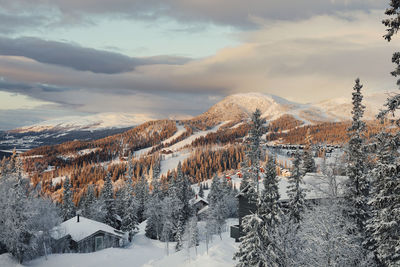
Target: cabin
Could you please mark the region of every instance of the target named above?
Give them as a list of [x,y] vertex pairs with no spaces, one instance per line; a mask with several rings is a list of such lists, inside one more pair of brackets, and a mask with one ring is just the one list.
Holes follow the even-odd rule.
[[[304,184],[301,185],[306,194],[306,202],[315,204],[318,203],[328,195],[342,195],[344,188],[344,184],[347,179],[347,176],[340,176],[328,177],[324,175],[315,173],[307,173],[303,178]],[[256,212],[256,206],[254,202],[249,202],[245,195],[246,191],[249,187],[245,187],[236,197],[238,198],[238,208],[239,224],[231,226],[230,231],[230,236],[235,239],[236,242],[239,242],[240,237],[244,235],[242,231],[242,222],[244,217]],[[283,207],[287,206],[288,198],[286,193],[288,185],[288,179],[285,177],[279,177],[279,186],[280,201]],[[335,192],[331,192],[333,187],[332,182],[334,180],[336,185],[334,188]],[[261,181],[259,185],[260,190],[263,190],[263,185]]]
[[124,233],[115,229],[109,225],[78,215],[70,219],[53,228],[51,232],[54,253],[86,253],[98,251],[106,248],[123,246]]
[[206,215],[206,211],[208,210],[208,205],[209,205],[208,201],[196,194],[195,197],[189,200],[189,203],[193,210],[197,216],[199,220],[204,219]]

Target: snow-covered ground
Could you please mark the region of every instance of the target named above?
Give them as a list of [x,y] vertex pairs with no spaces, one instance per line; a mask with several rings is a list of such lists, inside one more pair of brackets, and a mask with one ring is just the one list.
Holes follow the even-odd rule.
[[237,219],[227,219],[227,231],[222,234],[222,241],[218,236],[214,236],[207,254],[206,244],[202,240],[197,248],[197,256],[193,247],[189,252],[186,248],[178,252],[174,250],[174,243],[169,243],[169,255],[167,255],[166,244],[159,241],[149,239],[144,235],[145,223],[142,223],[139,228],[139,232],[135,237],[131,246],[127,248],[111,248],[92,253],[70,254],[57,254],[49,255],[47,261],[44,256],[21,265],[19,264],[7,254],[0,255],[0,267],[7,267],[25,266],[40,267],[97,267],[101,266],[114,267],[137,267],[141,266],[148,267],[170,267],[199,266],[215,267],[234,266],[235,264],[232,258],[234,253],[237,249],[238,244],[233,239],[229,237],[229,226],[237,224]]
[[169,154],[167,155],[163,155],[163,157],[161,161],[161,175],[166,175],[169,169],[170,170],[175,170],[179,162],[183,162],[185,160],[191,155],[191,152],[179,152],[177,153]]
[[196,132],[187,138],[171,146],[164,149],[165,150],[178,151],[180,150],[187,145],[189,145],[198,138],[203,137],[201,136],[206,136],[207,134],[217,132],[219,128],[227,123],[227,121],[216,126],[209,130],[204,131],[200,131]]

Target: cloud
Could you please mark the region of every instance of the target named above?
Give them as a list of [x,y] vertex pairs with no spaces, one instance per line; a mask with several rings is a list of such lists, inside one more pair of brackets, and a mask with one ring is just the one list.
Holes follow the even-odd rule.
[[83,22],[87,22],[88,16],[105,15],[130,17],[135,19],[154,20],[163,17],[173,18],[179,21],[193,23],[202,22],[229,25],[242,28],[248,28],[257,26],[257,18],[270,19],[299,20],[309,18],[315,15],[332,14],[345,11],[365,11],[378,8],[383,9],[386,3],[380,0],[295,0],[263,0],[250,0],[246,1],[240,0],[159,0],[116,0],[112,1],[106,0],[61,0],[32,2],[28,0],[0,0],[3,9],[12,12],[30,11],[35,14],[51,12],[59,16],[59,23],[64,24]]
[[0,57],[0,73],[6,78],[0,86],[0,90],[15,91],[44,101],[56,103],[83,112],[121,111],[157,114],[157,117],[167,117],[172,114],[186,114],[195,115],[204,111],[223,96],[234,93],[256,91],[274,94],[299,102],[316,102],[328,98],[342,96],[350,96],[355,77],[360,77],[366,91],[392,90],[395,82],[389,74],[393,67],[390,61],[392,52],[396,49],[392,44],[387,44],[381,37],[384,30],[380,22],[382,11],[375,11],[370,13],[360,12],[342,13],[336,16],[324,15],[298,21],[283,21],[261,24],[259,29],[242,33],[239,37],[242,43],[234,47],[228,47],[209,57],[191,61],[176,65],[139,65],[135,70],[111,75],[103,73],[86,72],[41,63],[21,57],[4,56]]
[[0,55],[13,56],[20,56],[32,59],[42,63],[53,64],[71,68],[82,71],[90,71],[94,73],[101,73],[112,74],[133,71],[137,66],[155,64],[181,64],[185,63],[190,59],[186,58],[173,56],[157,56],[145,58],[132,58],[119,53],[112,52],[83,47],[70,43],[51,41],[47,41],[32,37],[26,37],[14,39],[4,37],[0,37]]

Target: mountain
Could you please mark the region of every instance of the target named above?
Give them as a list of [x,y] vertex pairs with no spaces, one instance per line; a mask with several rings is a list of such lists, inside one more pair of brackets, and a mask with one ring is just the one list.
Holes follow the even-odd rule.
[[[261,110],[262,116],[268,120],[274,120],[284,115],[290,115],[299,120],[309,124],[321,122],[334,122],[343,121],[351,119],[351,108],[352,110],[351,98],[336,98],[309,104],[303,104],[292,102],[277,96],[260,93],[245,93],[241,94],[235,94],[227,97],[217,103],[204,113],[194,118],[195,121],[205,121],[212,125],[227,121],[240,121],[248,118],[257,108]],[[364,105],[366,105],[366,110],[364,118],[367,120],[373,120],[379,109],[384,102],[387,94],[381,93],[376,93],[371,95],[367,95],[364,99]]]
[[123,128],[132,127],[143,123],[147,121],[152,120],[152,118],[146,115],[142,114],[116,113],[101,113],[87,116],[72,116],[49,120],[32,125],[23,127],[10,131],[12,133],[42,132],[47,131],[72,131],[87,130],[85,131],[102,130],[116,128]]

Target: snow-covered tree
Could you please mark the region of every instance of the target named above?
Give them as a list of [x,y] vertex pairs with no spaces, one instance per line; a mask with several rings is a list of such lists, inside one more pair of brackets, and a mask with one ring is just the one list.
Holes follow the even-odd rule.
[[234,258],[240,262],[236,265],[239,267],[255,266],[262,267],[277,266],[282,266],[279,261],[278,257],[270,257],[273,253],[266,253],[267,247],[271,244],[266,244],[262,234],[263,226],[263,220],[256,214],[252,214],[244,217],[242,226],[244,232],[247,234],[239,239],[241,242],[239,246],[239,250],[234,254]]
[[63,184],[63,198],[62,205],[61,207],[63,220],[65,221],[75,216],[76,211],[75,210],[75,206],[72,199],[72,193],[70,181],[69,177],[66,177]]
[[135,199],[133,195],[133,182],[131,177],[128,177],[124,185],[121,190],[121,200],[119,201],[122,205],[123,209],[120,211],[119,215],[121,218],[121,230],[128,233],[128,240],[131,241],[134,234],[137,230],[138,221],[136,216],[137,212],[137,204]]
[[105,178],[104,183],[101,194],[101,197],[104,202],[104,209],[105,213],[104,222],[105,223],[117,229],[116,212],[114,194],[113,185],[112,183],[110,174],[108,173]]
[[370,186],[367,175],[366,166],[366,153],[364,146],[365,124],[362,120],[365,108],[362,102],[363,97],[361,92],[362,86],[359,79],[356,79],[352,95],[352,102],[353,106],[352,113],[352,125],[348,130],[348,134],[350,138],[348,145],[347,156],[347,168],[346,172],[349,179],[346,188],[345,196],[347,201],[346,214],[354,219],[358,229],[361,234],[365,234],[365,224],[369,216],[368,201]]
[[93,219],[96,217],[94,213],[96,211],[95,210],[94,206],[97,201],[95,194],[94,187],[94,185],[93,184],[89,184],[87,188],[86,194],[84,196],[82,201],[80,202],[82,203],[81,207],[82,211],[82,215],[87,218]]
[[256,109],[251,118],[249,134],[245,141],[246,142],[245,157],[246,155],[245,167],[243,171],[244,173],[245,178],[251,180],[250,184],[254,186],[256,191],[258,192],[259,186],[258,182],[260,169],[261,151],[261,147],[260,145],[261,141],[261,137],[264,131],[264,126],[265,120],[261,118],[261,111],[258,109]]
[[153,179],[152,185],[153,187],[152,193],[147,205],[145,214],[147,219],[146,230],[146,236],[150,238],[160,240],[162,232],[163,226],[163,198],[162,194],[161,185],[158,179]]
[[184,226],[190,217],[192,213],[192,211],[191,207],[189,203],[189,200],[194,197],[193,190],[192,192],[191,185],[187,176],[183,175],[181,163],[179,162],[178,166],[177,167],[177,176],[175,180],[175,187],[177,196],[181,202],[183,206],[181,211],[181,215],[183,220]]
[[184,238],[185,226],[183,218],[180,215],[176,229],[175,239],[176,243],[175,249],[176,251],[180,251],[181,250],[183,246]]
[[372,197],[369,203],[372,209],[371,218],[368,222],[367,228],[372,238],[373,250],[380,262],[386,266],[399,266],[400,264],[400,183],[400,176],[396,164],[396,160],[399,157],[398,148],[399,143],[390,133],[382,132],[376,136],[377,154],[377,160],[375,168],[371,172],[373,179],[373,190]]
[[269,156],[268,161],[265,167],[265,176],[263,182],[264,187],[263,191],[258,200],[258,211],[259,215],[263,220],[265,224],[269,227],[274,227],[274,225],[279,224],[282,213],[279,201],[280,198],[278,186],[278,180],[276,172],[276,168],[275,159],[273,156]]
[[276,171],[275,159],[271,156],[269,156],[268,161],[265,167],[265,177],[263,182],[264,188],[258,199],[257,208],[257,213],[261,220],[259,232],[261,238],[264,245],[263,251],[267,262],[265,262],[266,266],[276,266],[283,263],[284,258],[282,245],[278,237],[279,233],[279,228],[282,222],[282,212],[279,201],[278,181]]
[[375,266],[363,261],[364,256],[363,249],[361,245],[354,235],[348,233],[353,226],[353,222],[343,215],[343,208],[338,198],[327,198],[317,205],[310,208],[306,209],[298,234],[303,245],[292,260],[292,266]]
[[296,151],[294,156],[292,173],[288,180],[289,184],[287,190],[287,194],[289,198],[288,208],[288,212],[290,220],[294,222],[295,224],[299,224],[303,217],[303,213],[305,208],[305,194],[304,189],[301,188],[301,184],[303,183],[303,174],[301,170],[301,156],[299,152],[300,151]]
[[49,246],[50,234],[50,230],[57,224],[61,222],[61,218],[59,216],[60,212],[52,201],[46,198],[38,198],[29,193],[29,183],[27,179],[22,178],[19,159],[16,159],[14,167],[7,170],[0,179],[0,243],[20,262],[27,259],[32,259],[34,256],[41,255],[42,251],[43,243],[47,241]]
[[186,243],[186,248],[188,251],[190,256],[190,248],[194,247],[196,255],[197,255],[197,247],[199,244],[200,239],[198,226],[197,223],[197,218],[196,216],[192,216],[189,220],[186,226],[184,235],[184,239]]
[[222,198],[223,193],[221,188],[220,181],[220,180],[216,174],[215,174],[212,180],[212,181],[209,194],[208,193],[207,199],[210,205],[212,205],[215,203],[219,202]]
[[315,172],[316,170],[315,159],[314,161],[313,154],[313,148],[312,137],[311,133],[310,128],[308,128],[305,140],[305,145],[302,159],[303,161],[303,171],[306,173],[311,172]]
[[134,188],[134,192],[135,198],[137,202],[137,218],[139,223],[145,220],[144,215],[146,204],[149,198],[149,186],[144,174],[140,178],[136,183]]
[[[393,36],[397,33],[400,27],[400,0],[390,0],[390,7],[386,9],[385,14],[389,17],[382,21],[387,28],[387,32],[383,37],[389,42],[391,41]],[[382,119],[386,118],[390,114],[395,115],[396,110],[400,109],[400,93],[395,94],[390,96],[386,101],[384,110],[383,108],[378,115],[378,118]],[[395,52],[392,57],[392,61],[396,66],[395,70],[391,72],[391,75],[395,77],[399,77],[400,73],[400,52]],[[396,119],[397,126],[400,126],[400,119]],[[396,85],[400,86],[400,80],[399,78]]]

